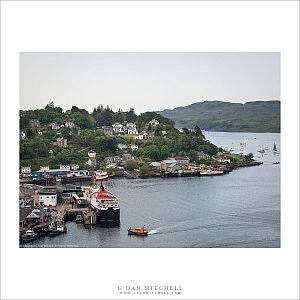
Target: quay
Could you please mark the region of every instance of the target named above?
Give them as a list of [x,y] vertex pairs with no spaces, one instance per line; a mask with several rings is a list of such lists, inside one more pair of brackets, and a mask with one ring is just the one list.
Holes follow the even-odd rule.
[[[53,185],[57,183],[57,178],[55,177],[45,177],[38,179],[34,179],[26,178],[20,179],[20,183],[40,185],[44,186],[47,185]],[[91,182],[93,177],[88,175],[84,176],[69,176],[71,177],[66,176],[59,178],[59,183],[64,184],[80,182],[85,182],[89,181]]]

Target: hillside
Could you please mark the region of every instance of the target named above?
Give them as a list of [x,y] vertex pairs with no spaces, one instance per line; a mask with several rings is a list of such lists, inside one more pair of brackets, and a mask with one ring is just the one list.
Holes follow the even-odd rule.
[[168,109],[158,112],[160,114],[174,121],[177,128],[194,128],[197,124],[202,130],[220,131],[243,132],[280,132],[280,101],[262,101],[248,102],[244,104],[240,103],[234,103],[218,101],[205,101],[203,102],[199,102],[186,106],[176,108],[172,110]]
[[[61,164],[77,164],[82,168],[101,168],[106,165],[106,161],[117,160],[135,160],[136,164],[149,166],[149,161],[158,161],[175,156],[188,156],[192,162],[198,161],[198,152],[202,151],[210,156],[215,155],[219,151],[218,147],[206,141],[200,129],[193,131],[185,130],[181,132],[174,127],[174,122],[154,112],[146,112],[136,116],[133,108],[126,112],[119,110],[115,112],[110,108],[102,105],[95,107],[92,113],[75,106],[66,111],[59,107],[55,107],[53,101],[43,109],[20,111],[20,166],[31,166],[31,170],[37,170],[42,166],[48,166],[52,168],[59,168]],[[91,151],[95,152],[97,160],[90,160],[88,154]]]

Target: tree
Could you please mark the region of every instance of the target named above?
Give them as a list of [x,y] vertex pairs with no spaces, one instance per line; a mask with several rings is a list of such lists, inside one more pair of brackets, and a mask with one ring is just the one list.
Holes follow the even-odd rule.
[[183,133],[185,134],[189,134],[191,132],[186,128],[182,128]]
[[25,131],[26,136],[28,139],[32,139],[36,134],[31,128],[27,128]]
[[132,123],[136,122],[137,118],[137,115],[135,113],[133,108],[129,108],[131,109],[126,113],[126,121]]
[[151,168],[149,164],[144,164],[146,165],[142,165],[140,168],[140,177],[142,178],[146,178],[152,176],[154,173]]
[[254,155],[251,153],[248,154],[244,156],[244,157],[246,161],[250,161],[253,160]]
[[167,145],[163,145],[160,150],[160,159],[164,160],[165,159],[169,156],[170,156],[170,149]]
[[155,145],[148,145],[150,146],[146,146],[143,150],[144,150],[144,156],[149,158],[153,160],[157,160],[160,159],[160,152],[157,146]]
[[61,128],[61,133],[63,137],[64,138],[66,139],[70,138],[71,129],[68,127],[65,126]]
[[137,162],[133,160],[129,160],[127,161],[126,161],[125,165],[125,169],[130,170],[138,169],[137,168]]

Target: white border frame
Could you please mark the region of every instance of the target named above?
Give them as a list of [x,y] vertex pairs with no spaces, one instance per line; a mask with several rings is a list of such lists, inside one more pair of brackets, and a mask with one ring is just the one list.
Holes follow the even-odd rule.
[[[163,2],[78,2],[38,2],[16,1],[2,3],[1,30],[2,40],[1,97],[2,101],[1,120],[1,184],[1,230],[2,252],[1,258],[2,298],[7,299],[132,299],[132,295],[120,296],[117,290],[118,285],[137,284],[158,284],[181,285],[185,291],[178,298],[188,299],[299,299],[299,189],[298,157],[299,149],[299,19],[299,2],[273,1],[238,2],[234,1],[192,2],[167,1]],[[15,199],[18,199],[18,166],[19,52],[36,52],[40,51],[87,52],[133,51],[218,52],[232,51],[261,52],[281,52],[282,75],[282,151],[281,178],[282,214],[281,249],[275,249],[20,249],[16,237],[18,212]],[[85,273],[86,287],[82,288],[82,279],[77,265],[70,263],[84,255],[84,262],[92,262],[93,267],[89,267]],[[150,258],[142,264],[133,265],[127,258],[134,254]],[[119,268],[119,272],[111,272],[109,260],[101,260],[102,256],[111,256]],[[57,279],[54,287],[44,288],[58,273],[64,275],[63,280]],[[152,295],[133,298],[169,299],[175,296]],[[80,276],[80,286],[77,285],[76,276]],[[36,262],[38,275],[33,270]],[[35,289],[28,288],[34,281]],[[60,268],[65,263],[69,269]],[[107,270],[102,273],[99,268]],[[44,275],[43,270],[50,272]],[[81,270],[85,272],[83,263]]]

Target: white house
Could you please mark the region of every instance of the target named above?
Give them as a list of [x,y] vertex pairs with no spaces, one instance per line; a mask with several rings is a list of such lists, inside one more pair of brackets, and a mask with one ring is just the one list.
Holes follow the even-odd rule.
[[60,128],[60,126],[55,123],[50,123],[49,126],[50,126],[52,130],[59,130]]
[[134,150],[138,150],[139,148],[139,146],[135,144],[131,145],[130,147],[132,151]]
[[124,130],[124,126],[120,123],[114,123],[112,126],[114,134],[115,133],[122,133],[126,132]]
[[123,144],[119,143],[118,146],[119,149],[122,150],[127,149],[127,145],[125,144]]
[[154,119],[151,120],[151,122],[150,120],[148,124],[155,127],[156,126],[160,124],[158,120]]
[[39,195],[39,202],[41,206],[56,206],[57,204],[57,194],[54,192],[40,192]]
[[70,164],[70,169],[73,170],[78,170],[79,169],[79,165],[77,164]]
[[113,159],[113,160],[115,163],[119,163],[123,161],[122,157],[118,156],[114,156]]
[[61,138],[57,138],[55,143],[54,141],[53,144],[55,146],[56,146],[64,148],[67,147],[67,139]]
[[70,165],[64,165],[60,164],[60,170],[70,170]]
[[46,171],[50,169],[49,166],[40,166],[40,171]]
[[25,167],[21,167],[21,174],[31,174],[31,166],[27,166]]
[[88,157],[91,158],[95,158],[96,156],[96,152],[92,150],[88,152]]
[[76,125],[71,121],[66,121],[65,124],[66,127],[72,128]]
[[139,133],[138,139],[141,140],[149,138],[148,137],[148,133],[145,131],[143,131]]
[[137,135],[138,133],[136,126],[136,124],[132,123],[127,123],[127,131],[128,135]]
[[20,139],[23,140],[27,137],[26,136],[25,132],[21,131],[20,132]]
[[162,135],[167,135],[167,133],[164,129],[162,132]]

